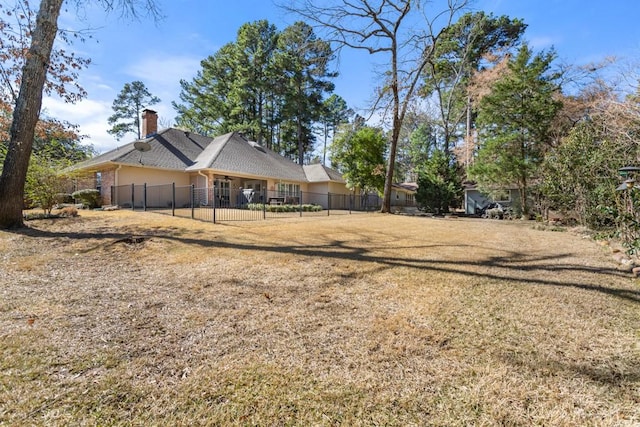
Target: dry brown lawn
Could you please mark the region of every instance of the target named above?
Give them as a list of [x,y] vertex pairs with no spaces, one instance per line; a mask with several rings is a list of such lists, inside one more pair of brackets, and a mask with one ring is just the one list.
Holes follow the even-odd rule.
[[619,426],[640,424],[640,281],[618,268],[608,252],[595,242],[576,233],[534,230],[531,223],[464,219],[440,219],[375,214],[213,224],[150,213],[114,212],[82,212],[80,218],[32,221],[26,230],[0,233],[0,425],[430,425],[439,426],[472,425]]

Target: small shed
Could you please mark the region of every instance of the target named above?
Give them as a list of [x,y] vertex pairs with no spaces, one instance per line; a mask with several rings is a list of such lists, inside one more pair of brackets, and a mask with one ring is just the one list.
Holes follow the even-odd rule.
[[481,209],[493,202],[497,202],[505,206],[517,206],[520,198],[519,192],[516,186],[511,186],[508,188],[494,190],[491,195],[481,192],[477,187],[476,183],[468,181],[463,183],[464,195],[464,212],[469,215],[474,215]]

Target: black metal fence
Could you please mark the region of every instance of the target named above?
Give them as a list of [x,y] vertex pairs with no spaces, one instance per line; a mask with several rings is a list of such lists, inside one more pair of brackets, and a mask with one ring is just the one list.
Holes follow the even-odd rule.
[[165,214],[213,222],[234,221],[245,221],[308,216],[346,215],[351,213],[376,211],[380,209],[383,200],[376,194],[365,194],[361,195],[305,192],[287,192],[268,190],[259,191],[251,189],[236,188],[228,186],[198,188],[193,185],[187,186],[178,186],[172,184],[148,186],[148,185],[111,186],[111,203],[125,209],[152,211]]

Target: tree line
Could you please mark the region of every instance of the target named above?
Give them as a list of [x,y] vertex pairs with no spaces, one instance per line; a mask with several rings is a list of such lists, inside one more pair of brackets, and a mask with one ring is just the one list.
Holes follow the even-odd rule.
[[[549,209],[576,211],[580,222],[594,226],[619,225],[624,212],[616,188],[618,168],[637,161],[638,106],[637,88],[620,92],[616,82],[600,73],[601,64],[561,66],[554,50],[535,52],[522,40],[527,27],[523,20],[477,12],[466,12],[467,1],[423,2],[404,0],[316,4],[305,0],[297,0],[289,8],[304,19],[280,31],[266,20],[243,24],[235,40],[203,60],[195,79],[181,82],[180,100],[174,103],[177,125],[210,136],[234,130],[302,164],[327,160],[344,174],[350,188],[380,192],[384,197],[383,211],[389,210],[391,184],[408,179],[419,182],[418,199],[423,208],[441,212],[460,203],[462,183],[471,179],[487,194],[515,186],[520,194],[519,215],[542,214]],[[382,58],[372,109],[357,116],[334,90],[333,60],[338,49],[360,49]],[[4,227],[22,223],[15,215],[18,204],[13,198],[21,182],[12,182],[9,176],[24,167],[25,149],[13,142],[31,136],[20,136],[18,130],[32,127],[11,85],[3,85],[5,112],[12,126],[2,150],[6,153],[0,191],[0,200],[14,200],[0,209],[0,224]],[[68,64],[50,69],[40,91],[55,88],[56,77],[67,84],[74,76],[63,70],[80,70],[88,60],[58,54],[52,46],[50,64]],[[121,96],[114,102],[113,133],[136,129],[118,122],[125,117],[137,118],[142,102],[133,110],[116,110],[131,100]],[[3,81],[24,82],[17,70],[30,72],[28,57],[1,52],[21,66],[3,67]],[[154,99],[140,81],[134,87],[151,103]],[[42,0],[41,9],[60,7],[56,0]],[[321,141],[321,158],[310,157]],[[382,118],[380,126],[370,120],[375,112]],[[50,31],[43,37],[52,42],[58,32]],[[38,97],[32,91],[26,96],[29,103]],[[84,96],[80,87],[74,93]]]

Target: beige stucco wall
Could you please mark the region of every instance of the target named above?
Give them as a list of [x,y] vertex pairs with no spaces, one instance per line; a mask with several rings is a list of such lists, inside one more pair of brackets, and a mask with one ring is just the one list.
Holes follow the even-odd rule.
[[397,204],[401,206],[411,206],[415,204],[415,192],[407,190],[400,189],[394,188],[391,193],[391,205]]
[[347,188],[345,184],[338,183],[334,182],[324,182],[320,183],[312,183],[308,184],[308,192],[327,194],[325,193],[340,194],[351,194],[352,192]]
[[103,204],[113,204],[111,191],[112,187],[121,186],[140,185],[147,184],[147,186],[164,185],[174,183],[178,186],[186,186],[190,185],[190,176],[186,172],[153,169],[141,167],[121,166],[102,170],[100,171],[102,180],[101,193]]
[[190,185],[190,175],[184,172],[176,171],[154,169],[139,167],[122,166],[121,168],[116,170],[116,186],[135,184],[136,185],[141,185],[146,183],[148,185],[158,185],[175,183],[178,186],[186,186]]

